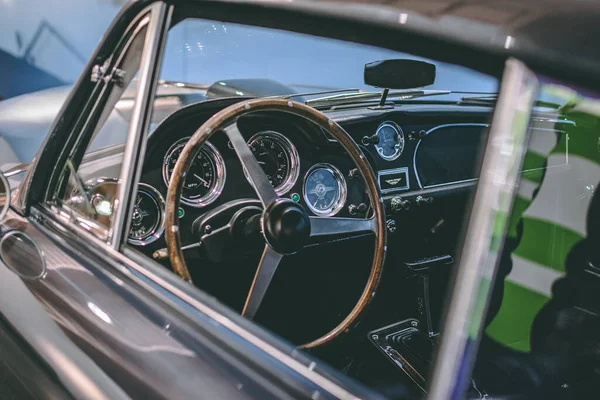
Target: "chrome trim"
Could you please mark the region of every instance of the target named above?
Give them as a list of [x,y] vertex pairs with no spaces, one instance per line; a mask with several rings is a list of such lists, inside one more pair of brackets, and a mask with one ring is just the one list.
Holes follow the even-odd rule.
[[[47,217],[46,221],[51,224],[57,225],[57,229],[64,230],[68,228],[93,243],[124,266],[143,276],[146,280],[136,280],[140,285],[154,292],[157,291],[155,285],[171,294],[241,338],[275,359],[321,388],[338,398],[350,400],[359,400],[359,398],[335,382],[319,374],[313,366],[304,364],[294,358],[296,350],[289,354],[284,352],[251,332],[245,329],[230,318],[213,309],[195,296],[184,291],[190,285],[179,279],[170,282],[152,272],[147,268],[137,263],[84,229],[77,225],[68,223],[68,217],[63,216],[60,209],[48,204],[42,204],[40,210],[32,208],[33,215]],[[67,224],[63,227],[59,221],[66,219]],[[91,248],[91,250],[99,254],[98,250]]]
[[474,182],[478,181],[478,178],[469,178],[471,179],[466,179],[462,180],[449,182],[432,185],[425,186],[423,189],[429,189],[446,186],[460,184],[465,183]]
[[[392,193],[409,189],[410,185],[409,180],[409,174],[408,167],[404,167],[400,168],[384,170],[379,170],[377,174],[377,182],[381,193],[384,194]],[[405,186],[382,190],[380,184],[380,177],[385,175],[389,175],[398,173],[402,173],[403,171],[406,175],[406,184]]]
[[130,228],[131,217],[131,198],[138,190],[137,186],[141,173],[141,166],[146,147],[145,134],[148,130],[150,109],[154,101],[157,81],[156,72],[160,66],[163,45],[172,8],[161,2],[149,6],[150,17],[140,63],[138,84],[138,89],[132,111],[129,129],[124,151],[117,197],[118,201],[114,212],[113,227],[109,235],[111,247],[117,250],[121,245]]
[[10,207],[11,191],[10,185],[6,176],[0,171],[0,184],[4,185],[6,191],[5,196],[5,202],[4,204],[0,204],[0,220],[2,220],[8,211]]
[[[192,207],[201,208],[206,206],[214,202],[219,197],[223,190],[226,179],[226,170],[224,160],[213,144],[206,140],[198,152],[204,152],[213,162],[215,166],[215,172],[214,183],[207,194],[197,199],[191,199],[181,195],[181,202]],[[167,151],[163,159],[162,172],[163,181],[168,188],[169,185],[168,166],[168,162],[173,152],[185,146],[190,137],[185,137],[175,142]]]
[[30,164],[24,163],[12,167],[5,171],[3,171],[3,175],[7,178],[26,172],[28,169]]
[[[401,140],[399,142],[403,143],[399,149],[395,148],[395,153],[391,156],[386,156],[382,155],[383,149],[377,144],[374,145],[377,153],[383,160],[390,161],[396,160],[403,153],[405,146],[405,137],[404,133],[402,129],[398,124],[393,121],[385,121],[379,125],[376,131],[375,135],[379,138],[379,133],[382,128],[388,126],[394,129],[397,133]],[[396,147],[399,144],[397,144],[393,147]]]
[[[109,177],[97,177],[90,179],[84,183],[84,191],[83,195],[88,196],[93,189],[100,185],[107,183],[112,183],[116,185],[119,183],[118,179]],[[93,211],[96,215],[100,214],[94,203],[95,199],[101,195],[97,194],[92,197],[88,199]],[[73,200],[76,196],[76,188],[74,188],[71,194],[69,205],[71,205],[75,202]],[[110,199],[111,207],[114,207],[115,198]],[[112,221],[112,216],[114,208],[111,208],[111,213],[108,215]],[[92,219],[89,219],[100,226],[102,226]]]
[[532,121],[538,122],[542,122],[560,124],[568,124],[573,126],[577,126],[575,121],[558,119],[557,119],[541,117],[534,117],[533,116]]
[[[296,148],[290,140],[279,132],[270,130],[258,132],[248,140],[248,145],[250,146],[259,138],[263,137],[268,138],[281,145],[284,150],[285,150],[289,160],[289,169],[285,180],[278,186],[274,188],[277,195],[282,196],[292,188],[296,183],[299,176],[300,168],[300,159]],[[246,178],[250,183],[250,180],[245,169],[244,172]]]
[[[305,174],[302,187],[303,198],[308,208],[315,214],[319,216],[335,216],[345,205],[347,197],[347,186],[343,174],[334,165],[327,163],[319,163],[312,166]],[[307,178],[317,169],[324,169],[328,171],[332,174],[338,185],[339,195],[334,205],[329,209],[325,211],[315,209],[307,198],[306,187]]]
[[[429,399],[460,398],[464,396],[468,383],[484,321],[492,287],[507,226],[507,222],[519,182],[519,168],[522,164],[530,132],[529,123],[539,83],[533,73],[522,63],[514,59],[509,59],[506,64],[499,94],[483,159],[480,181],[475,195],[462,249],[460,262],[455,274],[449,305],[443,328],[439,347],[431,376]],[[498,214],[505,218],[497,218]]]
[[[455,123],[453,124],[445,124],[436,126],[432,128],[425,133],[425,137],[418,141],[414,151],[413,158],[413,168],[416,179],[420,189],[424,189],[436,186],[434,185],[424,187],[421,183],[416,164],[416,158],[419,147],[423,139],[433,132],[437,130],[450,127],[463,126],[476,126],[489,127],[489,124],[479,123]],[[442,185],[464,182],[465,181],[459,181],[455,182],[449,182],[437,185]]]
[[[0,260],[12,271],[20,277],[27,280],[36,280],[43,277],[46,273],[46,258],[44,253],[35,242],[29,235],[21,231],[17,230],[9,230],[0,240]],[[5,261],[5,257],[3,255],[3,244],[6,239],[16,235],[20,235],[27,238],[31,243],[39,255],[42,262],[42,270],[40,274],[35,276],[31,276],[25,275],[20,272],[16,269],[11,266]]]
[[159,209],[159,215],[160,219],[155,229],[147,236],[140,238],[133,238],[128,234],[128,243],[139,246],[144,246],[153,242],[160,238],[164,231],[165,221],[165,200],[159,191],[151,185],[143,183],[138,183],[138,194],[143,193],[147,194],[153,200],[154,200]]

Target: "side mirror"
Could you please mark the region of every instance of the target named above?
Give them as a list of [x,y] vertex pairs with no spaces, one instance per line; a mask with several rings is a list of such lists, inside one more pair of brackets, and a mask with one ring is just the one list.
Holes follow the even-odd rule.
[[8,180],[0,170],[0,220],[2,220],[8,211],[10,202],[10,186]]
[[436,73],[436,69],[435,65],[427,62],[409,59],[389,59],[369,63],[365,65],[364,72],[364,84],[386,89],[412,89],[430,85],[435,82]]

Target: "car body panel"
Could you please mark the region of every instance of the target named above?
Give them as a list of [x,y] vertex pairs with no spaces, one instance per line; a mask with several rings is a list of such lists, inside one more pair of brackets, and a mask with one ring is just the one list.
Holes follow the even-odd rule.
[[[130,269],[119,260],[106,255],[105,251],[73,232],[69,233],[47,212],[35,211],[35,224],[11,212],[3,223],[5,228],[26,233],[40,249],[46,261],[46,272],[41,279],[22,279],[27,287],[43,305],[52,318],[66,333],[68,337],[105,371],[129,396],[148,398],[310,398],[318,391],[320,398],[340,398],[339,391],[333,395],[246,341],[217,321],[204,314]],[[314,364],[309,371],[307,366],[314,362],[288,345],[281,348],[307,371],[322,374],[329,381],[354,389],[356,396],[374,398],[376,394],[342,377],[325,366]],[[258,363],[251,368],[247,357]]]

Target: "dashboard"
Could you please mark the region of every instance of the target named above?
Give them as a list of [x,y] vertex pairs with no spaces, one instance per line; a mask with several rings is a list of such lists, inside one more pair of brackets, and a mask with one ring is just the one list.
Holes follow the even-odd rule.
[[[456,114],[424,114],[422,106],[412,110],[355,110],[330,112],[332,118],[342,125],[363,150],[377,177],[381,191],[389,204],[392,197],[473,180],[477,174],[473,167],[486,130],[489,113],[480,111],[457,120]],[[296,117],[274,113],[256,113],[240,118],[238,125],[252,151],[277,193],[303,205],[315,216],[368,216],[370,208],[362,180],[341,146],[323,131]],[[192,105],[180,110],[164,120],[150,136],[129,233],[129,243],[151,251],[164,247],[164,222],[165,198],[171,173],[186,142],[199,126],[217,111],[228,105],[226,99]],[[235,199],[256,197],[254,191],[225,135],[217,133],[203,146],[193,162],[185,182],[179,212],[183,245],[194,243],[201,234],[193,222],[211,210]]]

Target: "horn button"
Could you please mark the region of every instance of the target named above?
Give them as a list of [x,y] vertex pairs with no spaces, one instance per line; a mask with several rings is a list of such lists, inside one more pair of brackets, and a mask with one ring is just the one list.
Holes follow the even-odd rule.
[[310,237],[310,220],[308,214],[302,206],[288,199],[279,199],[267,207],[263,216],[263,233],[267,242],[273,249],[281,254],[292,254],[301,250],[308,241]]

